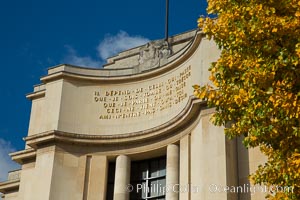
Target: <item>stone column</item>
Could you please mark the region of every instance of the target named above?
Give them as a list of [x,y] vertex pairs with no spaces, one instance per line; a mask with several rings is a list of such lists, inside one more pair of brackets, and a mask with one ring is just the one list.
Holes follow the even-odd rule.
[[190,200],[190,190],[189,192],[190,178],[191,173],[190,170],[190,136],[189,134],[180,139],[180,143],[179,164],[179,179],[180,187],[181,185],[184,189],[183,191],[179,193],[179,199],[182,200]]
[[130,183],[130,172],[131,164],[129,156],[121,155],[117,157],[116,162],[115,176],[114,195],[114,200],[129,200],[129,193],[127,190],[128,183],[129,185]]
[[[169,191],[166,192],[166,199],[169,200],[178,200],[179,198],[179,173],[179,148],[178,146],[174,144],[170,144],[167,148],[167,160],[166,173],[167,171],[166,178],[166,186],[169,187]],[[175,190],[175,191],[173,190],[174,188]]]
[[107,182],[108,162],[107,158],[106,156],[98,155],[93,155],[91,158],[90,162],[89,173],[88,192],[87,197],[88,200],[105,200],[106,198]]

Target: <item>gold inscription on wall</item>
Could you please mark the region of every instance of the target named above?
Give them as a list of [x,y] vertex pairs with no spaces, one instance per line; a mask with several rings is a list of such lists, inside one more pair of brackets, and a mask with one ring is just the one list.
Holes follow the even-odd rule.
[[100,105],[100,113],[99,118],[100,120],[115,119],[120,119],[133,118],[140,117],[148,115],[154,115],[160,112],[165,110],[170,109],[175,105],[179,103],[189,97],[186,91],[187,85],[187,81],[191,76],[191,66],[188,66],[182,71],[177,75],[171,77],[164,81],[134,89],[118,90],[109,90],[105,91],[101,90],[94,92],[94,101]]

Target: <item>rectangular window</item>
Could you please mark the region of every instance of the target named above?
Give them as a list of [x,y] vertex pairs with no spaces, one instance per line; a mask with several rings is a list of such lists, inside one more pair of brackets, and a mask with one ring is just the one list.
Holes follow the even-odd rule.
[[[132,192],[130,192],[130,200],[165,200],[165,196],[166,176],[166,156],[158,158],[152,159],[139,161],[135,161],[131,162],[131,170],[130,183],[134,188]],[[114,190],[115,168],[115,163],[109,163],[108,177],[107,186],[107,191],[106,200],[113,200]]]
[[134,189],[130,194],[130,200],[165,200],[166,173],[166,157],[159,157],[161,158],[149,159],[151,160],[136,161],[131,163],[131,185],[133,185]]

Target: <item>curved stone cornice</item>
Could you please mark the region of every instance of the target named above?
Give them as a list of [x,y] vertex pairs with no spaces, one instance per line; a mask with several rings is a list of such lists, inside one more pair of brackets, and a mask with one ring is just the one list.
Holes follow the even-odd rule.
[[44,83],[63,78],[74,79],[82,81],[85,81],[101,83],[116,83],[131,82],[140,80],[144,80],[149,78],[161,75],[176,68],[190,58],[197,49],[203,37],[203,33],[198,31],[195,36],[192,40],[188,45],[188,46],[183,48],[182,51],[177,53],[176,57],[169,62],[162,66],[146,71],[139,73],[134,73],[134,68],[118,69],[91,69],[79,67],[68,65],[61,65],[50,69],[48,75],[41,78],[41,81]]
[[186,106],[181,113],[180,113],[174,118],[166,123],[159,126],[150,129],[137,132],[128,133],[124,134],[106,135],[88,135],[84,134],[70,133],[54,130],[26,137],[25,140],[27,145],[33,147],[31,148],[36,148],[40,145],[49,143],[58,142],[68,143],[80,145],[112,145],[119,144],[129,145],[133,143],[139,143],[143,141],[151,142],[160,141],[164,138],[169,136],[173,136],[177,134],[179,137],[190,132],[194,128],[194,124],[196,124],[200,111],[204,108],[206,108],[206,102],[190,97],[188,102]]

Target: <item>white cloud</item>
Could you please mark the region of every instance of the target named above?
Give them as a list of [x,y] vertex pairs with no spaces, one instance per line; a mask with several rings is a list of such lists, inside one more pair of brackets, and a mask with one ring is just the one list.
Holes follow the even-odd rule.
[[131,36],[127,33],[124,31],[118,31],[120,32],[115,35],[107,34],[102,41],[98,44],[97,48],[97,52],[99,57],[99,59],[93,59],[92,57],[88,56],[81,56],[77,54],[76,50],[71,47],[72,46],[66,45],[68,52],[68,53],[65,57],[62,62],[70,64],[79,66],[92,67],[98,68],[102,66],[106,61],[107,58],[116,54],[122,51],[135,47],[145,44],[150,40],[146,38],[141,36]]
[[62,62],[78,66],[88,67],[92,67],[97,68],[101,67],[103,63],[101,61],[95,60],[92,58],[88,56],[85,57],[77,55],[77,52],[70,46],[66,45],[65,47],[67,48],[68,52],[67,57],[66,55]]
[[97,49],[99,54],[100,58],[104,60],[111,56],[112,56],[122,51],[145,44],[150,40],[146,38],[141,36],[131,36],[127,33],[124,31],[119,31],[119,33],[115,35],[106,35],[103,41],[99,44]]
[[4,181],[8,179],[7,178],[8,172],[19,168],[19,165],[12,161],[8,154],[16,151],[11,144],[11,143],[4,140],[0,138],[0,181]]

